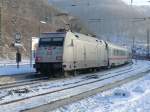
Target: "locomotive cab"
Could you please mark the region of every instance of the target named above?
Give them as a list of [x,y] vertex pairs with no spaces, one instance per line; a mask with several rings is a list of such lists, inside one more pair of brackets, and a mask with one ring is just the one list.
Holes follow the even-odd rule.
[[62,70],[63,53],[63,47],[65,36],[65,32],[57,33],[58,32],[54,33],[42,33],[40,37],[39,44],[36,54],[35,65],[36,71],[41,73],[45,75],[45,74],[52,75],[56,73],[57,72],[61,72]]

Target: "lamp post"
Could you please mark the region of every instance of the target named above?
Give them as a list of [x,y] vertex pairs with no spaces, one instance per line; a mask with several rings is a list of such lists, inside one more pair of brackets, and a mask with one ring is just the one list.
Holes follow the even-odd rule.
[[44,24],[48,23],[44,21],[40,21],[39,26],[39,36],[40,38],[41,28],[41,24]]
[[[30,37],[30,67],[32,67],[32,56],[33,58],[32,53],[33,55],[32,50],[32,41],[33,37]],[[41,24],[46,24],[47,22],[41,20],[39,24],[39,37],[40,39],[41,28]]]
[[2,44],[2,39],[3,36],[2,33],[3,35],[2,30],[3,25],[2,27],[3,17],[3,7],[4,3],[3,5],[3,0],[1,0],[0,5],[0,46],[4,46]]

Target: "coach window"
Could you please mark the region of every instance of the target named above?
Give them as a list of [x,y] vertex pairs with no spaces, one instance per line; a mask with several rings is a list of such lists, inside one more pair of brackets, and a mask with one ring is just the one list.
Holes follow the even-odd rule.
[[118,50],[118,54],[120,57],[121,52],[120,54],[120,50]]
[[122,51],[120,49],[119,51],[119,55],[121,56],[122,55]]
[[114,52],[114,55],[117,56],[117,50],[114,50],[115,54]]
[[118,49],[117,51],[116,49],[116,54],[119,55]]
[[120,56],[122,56],[122,51],[120,49]]
[[115,57],[115,50],[113,50],[113,54]]
[[122,50],[120,50],[120,56],[122,56]]

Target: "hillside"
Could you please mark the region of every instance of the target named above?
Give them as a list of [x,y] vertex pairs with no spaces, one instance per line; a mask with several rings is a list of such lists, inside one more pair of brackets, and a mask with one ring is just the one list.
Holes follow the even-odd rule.
[[135,7],[138,12],[143,14],[147,16],[148,17],[150,17],[150,12],[149,14],[150,10],[150,6],[135,6]]
[[[49,0],[50,4],[54,4],[56,6],[81,18],[82,21],[89,26],[89,29],[94,32],[102,38],[108,40],[112,41],[116,40],[118,42],[117,40],[122,41],[122,43],[128,44],[130,42],[126,41],[129,40],[132,44],[132,40],[133,36],[135,37],[137,41],[146,41],[146,32],[145,34],[146,28],[145,23],[141,21],[131,22],[134,21],[133,18],[140,18],[145,16],[142,12],[133,7],[129,6],[126,4],[121,0],[82,0],[84,1],[78,0],[71,1],[69,0],[58,0],[51,2],[51,0]],[[102,19],[99,21],[91,21],[88,19]]]
[[[0,48],[0,53],[1,51],[0,57],[2,58],[15,59],[15,54],[16,50],[10,45],[14,42],[14,38],[15,32],[20,32],[22,35],[22,39],[23,49],[19,50],[22,52],[24,58],[26,58],[29,56],[30,42],[31,37],[38,37],[40,32],[43,32],[56,31],[57,29],[66,27],[66,24],[71,23],[73,28],[73,30],[80,32],[84,31],[83,25],[80,22],[80,20],[76,19],[75,20],[73,16],[69,16],[68,14],[65,14],[53,7],[48,4],[47,5],[47,0],[3,0],[3,4],[1,0],[2,7],[1,16],[0,16],[2,20],[0,25],[0,29],[2,29],[2,45]],[[46,24],[41,24],[40,21],[46,21]]]

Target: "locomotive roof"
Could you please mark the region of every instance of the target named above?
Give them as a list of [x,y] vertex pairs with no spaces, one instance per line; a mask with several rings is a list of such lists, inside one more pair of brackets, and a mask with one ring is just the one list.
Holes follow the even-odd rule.
[[101,41],[104,41],[97,38],[91,36],[78,33],[74,32],[73,34],[77,37],[82,40],[87,41],[94,42],[99,41],[103,42]]
[[43,34],[66,34],[66,32],[42,32],[44,33],[40,33]]

